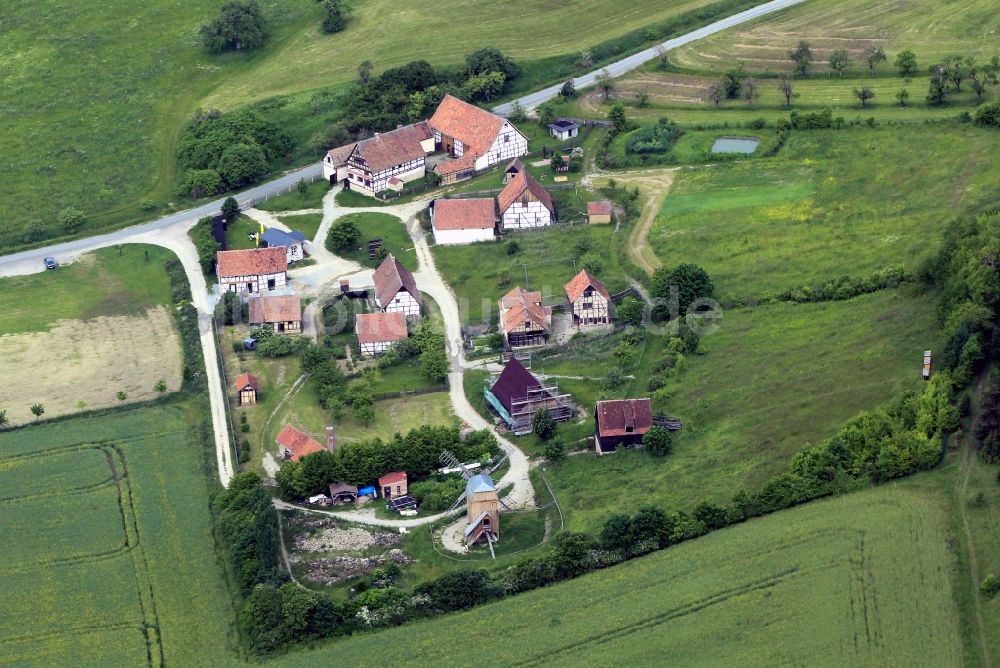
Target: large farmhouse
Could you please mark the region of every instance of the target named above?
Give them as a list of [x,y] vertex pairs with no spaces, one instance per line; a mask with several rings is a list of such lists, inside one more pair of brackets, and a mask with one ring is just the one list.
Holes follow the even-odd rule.
[[498,195],[498,200],[502,231],[546,226],[552,224],[555,218],[555,209],[551,195],[533,178],[524,170],[515,175]]
[[373,276],[376,305],[384,312],[398,311],[408,317],[420,315],[422,304],[422,296],[417,288],[413,276],[391,253],[375,271]]
[[529,140],[506,119],[449,95],[445,95],[434,114],[428,122],[433,132],[436,149],[444,151],[456,159],[439,165],[434,169],[442,178],[442,183],[448,183],[468,177],[493,165],[527,154]]
[[462,244],[493,240],[496,223],[495,201],[491,198],[469,198],[465,199],[436,199],[430,205],[432,227],[435,243],[439,245]]
[[425,176],[425,157],[434,150],[433,136],[426,120],[384,133],[377,133],[371,138],[329,151],[324,161],[324,176],[333,183],[343,182],[346,188],[360,191],[365,194],[372,195],[387,189],[392,179],[405,183]]
[[565,287],[573,318],[573,324],[578,326],[584,325],[607,324],[611,323],[611,296],[604,284],[584,269],[573,278]]
[[361,356],[373,357],[382,353],[394,343],[406,339],[408,335],[406,317],[401,311],[382,313],[360,314],[355,318],[355,332],[358,339]]
[[286,249],[279,247],[242,250],[218,251],[216,262],[216,273],[219,279],[220,293],[228,291],[248,294],[274,290],[284,287],[287,283],[287,258]]
[[598,401],[595,408],[596,429],[595,434],[595,442],[597,454],[606,454],[614,451],[619,447],[635,447],[642,444],[644,435],[654,426],[650,398],[642,399],[627,399]]
[[509,347],[540,345],[546,343],[551,325],[551,308],[542,306],[541,292],[530,292],[520,287],[516,287],[501,298],[499,302],[500,329]]
[[301,305],[299,297],[295,295],[284,295],[280,296],[257,296],[249,299],[249,320],[251,325],[271,325],[274,332],[292,334],[301,332]]

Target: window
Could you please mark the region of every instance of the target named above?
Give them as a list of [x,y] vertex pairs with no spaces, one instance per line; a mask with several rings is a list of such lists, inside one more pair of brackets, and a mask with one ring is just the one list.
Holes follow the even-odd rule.
[[593,308],[593,303],[591,302],[584,302],[581,304],[581,308],[587,310]]
[[628,424],[625,428],[626,433],[630,433],[634,432],[634,427],[629,425]]
[[509,135],[504,135],[504,143],[509,143],[510,141],[510,135],[508,134]]

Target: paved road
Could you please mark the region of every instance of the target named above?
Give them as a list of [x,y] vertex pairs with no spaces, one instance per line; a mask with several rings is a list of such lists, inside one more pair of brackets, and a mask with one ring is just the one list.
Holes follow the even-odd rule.
[[[661,44],[665,49],[670,50],[751,20],[800,3],[805,0],[774,0],[725,18],[681,36],[666,41]],[[656,47],[651,47],[607,66],[572,79],[577,89],[594,85],[598,75],[606,69],[613,77],[618,77],[658,57]],[[528,94],[517,99],[524,109],[529,110],[556,96],[564,84],[560,83],[536,92]],[[507,116],[514,106],[512,101],[495,107],[493,111],[498,114]]]

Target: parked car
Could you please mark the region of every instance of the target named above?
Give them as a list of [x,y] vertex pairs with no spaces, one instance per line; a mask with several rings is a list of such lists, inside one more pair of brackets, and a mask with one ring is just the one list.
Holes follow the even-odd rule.
[[44,262],[45,268],[50,270],[58,267],[57,261],[52,257],[45,257]]

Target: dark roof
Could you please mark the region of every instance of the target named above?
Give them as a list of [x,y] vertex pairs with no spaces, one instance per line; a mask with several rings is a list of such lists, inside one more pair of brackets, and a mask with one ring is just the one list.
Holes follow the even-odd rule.
[[534,195],[550,212],[554,211],[553,203],[551,195],[533,178],[525,171],[521,171],[510,181],[498,195],[499,210],[502,215],[526,190]]
[[379,303],[383,307],[390,303],[395,296],[401,289],[405,289],[418,303],[422,304],[422,296],[416,286],[413,276],[391,253],[380,265],[373,274],[375,293]]
[[614,436],[637,435],[646,434],[652,425],[651,401],[647,398],[641,399],[627,399],[598,401],[595,410],[598,435],[602,437]]
[[568,120],[559,120],[550,124],[547,127],[559,130],[567,130],[580,127],[576,123]]
[[529,388],[541,387],[540,381],[515,358],[511,357],[490,390],[509,413],[512,408],[512,401],[526,398]]
[[294,230],[288,232],[275,228],[268,228],[260,238],[270,247],[285,247],[306,241],[306,237],[302,232]]
[[349,494],[356,497],[358,494],[358,487],[344,483],[335,482],[330,484],[329,489],[331,498],[334,498],[339,495],[344,494]]
[[508,165],[505,172],[510,173],[518,173],[524,171],[525,167],[522,161],[518,158],[514,158]]

